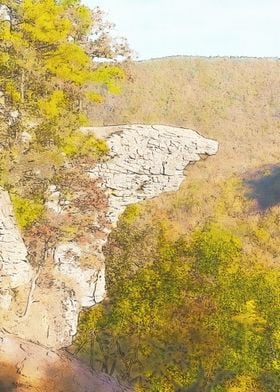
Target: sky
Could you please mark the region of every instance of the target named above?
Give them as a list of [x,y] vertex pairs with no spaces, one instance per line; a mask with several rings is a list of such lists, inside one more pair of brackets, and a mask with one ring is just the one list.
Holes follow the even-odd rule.
[[90,7],[98,6],[108,13],[108,19],[116,24],[116,35],[127,37],[132,49],[137,52],[139,59],[145,59],[176,55],[227,56],[280,57],[280,0],[83,0]]

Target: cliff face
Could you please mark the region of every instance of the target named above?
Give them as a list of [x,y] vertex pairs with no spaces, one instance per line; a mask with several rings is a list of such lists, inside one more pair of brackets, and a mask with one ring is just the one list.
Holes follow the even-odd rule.
[[72,337],[76,332],[79,310],[84,306],[92,306],[101,301],[105,294],[104,259],[102,252],[102,243],[97,238],[95,244],[91,244],[90,249],[96,251],[97,262],[91,268],[80,265],[79,261],[82,251],[75,243],[65,243],[59,244],[43,265],[33,266],[28,262],[28,253],[15,222],[8,193],[2,190],[0,194],[0,282],[1,286],[0,297],[0,327],[13,334],[48,347],[57,348],[68,346],[72,341]]
[[[124,210],[127,205],[154,197],[164,192],[177,190],[184,178],[184,170],[189,163],[200,159],[200,154],[214,155],[218,148],[217,142],[204,138],[194,131],[165,126],[130,125],[99,128],[86,128],[84,132],[94,132],[97,136],[106,138],[110,149],[108,160],[91,169],[89,175],[100,180],[100,186],[104,191],[108,200],[106,215],[111,225],[102,228],[97,220],[93,224],[103,236],[94,237],[94,232],[86,245],[81,247],[74,243],[58,243],[44,265],[33,266],[29,263],[27,251],[15,223],[8,194],[1,189],[0,198],[0,326],[7,332],[23,339],[54,349],[69,346],[76,331],[79,313],[82,307],[93,306],[105,297],[105,264],[102,249],[110,232],[110,228],[116,224],[118,217]],[[48,206],[55,215],[64,214],[58,203],[59,193],[55,186],[50,188]],[[85,253],[94,253],[96,262],[92,265],[84,265],[81,259]],[[0,348],[5,353],[4,343],[6,338],[2,337]],[[15,337],[15,348],[20,345]]]
[[14,296],[14,291],[18,287],[29,283],[32,277],[32,268],[28,262],[27,257],[27,250],[23,241],[19,230],[16,226],[13,217],[12,207],[10,201],[8,193],[2,190],[1,189],[0,196],[0,285],[0,309],[9,310]]

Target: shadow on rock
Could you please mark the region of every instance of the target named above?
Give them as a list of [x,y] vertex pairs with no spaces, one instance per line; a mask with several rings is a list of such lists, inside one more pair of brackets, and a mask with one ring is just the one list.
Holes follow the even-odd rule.
[[0,392],[12,392],[17,390],[18,380],[18,379],[19,373],[18,375],[17,370],[14,366],[0,362]]
[[255,200],[260,210],[264,211],[279,204],[280,204],[280,165],[275,166],[265,167],[260,170],[252,175],[248,178],[244,180],[244,182],[248,189],[248,192],[246,196],[250,199]]
[[127,392],[132,390],[122,385],[115,379],[105,374],[93,371],[87,366],[79,361],[72,355],[63,350],[54,350],[22,339],[10,334],[6,333],[0,331],[0,392],[101,392]]
[[63,360],[62,364],[58,363],[48,367],[47,371],[39,377],[32,371],[29,373],[26,368],[22,374],[21,363],[8,364],[0,361],[0,392],[59,392],[131,392],[131,389],[121,385],[114,379],[104,374],[92,372],[87,368],[78,363],[72,363],[70,355],[67,361]]
[[89,368],[85,367],[80,363],[75,361],[73,357],[67,355],[68,363],[64,361],[63,364],[56,364],[49,368],[39,386],[40,392],[48,392],[52,391],[67,392],[131,392],[131,389],[128,388],[119,384],[116,379],[111,378],[105,374],[92,372]]

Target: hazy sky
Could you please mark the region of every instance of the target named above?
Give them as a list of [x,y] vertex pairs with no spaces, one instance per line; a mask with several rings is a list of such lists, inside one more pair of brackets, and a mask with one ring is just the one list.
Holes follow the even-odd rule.
[[127,38],[131,46],[138,54],[140,59],[173,55],[234,56],[265,56],[280,57],[280,0],[84,0],[90,7],[97,6],[108,12],[109,20],[117,24],[117,33]]

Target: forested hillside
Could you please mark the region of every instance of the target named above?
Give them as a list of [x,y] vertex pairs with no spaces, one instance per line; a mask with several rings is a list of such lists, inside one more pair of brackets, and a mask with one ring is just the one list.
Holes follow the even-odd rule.
[[187,178],[177,193],[163,195],[155,200],[127,208],[107,248],[107,279],[108,299],[104,304],[94,308],[81,317],[80,330],[73,350],[94,368],[130,381],[137,391],[156,391],[275,392],[279,390],[279,308],[280,294],[279,290],[280,156],[280,68],[278,60],[258,59],[182,58],[161,59],[131,64],[128,69],[129,79],[121,96],[108,98],[101,106],[90,106],[89,111],[93,125],[124,123],[155,123],[175,125],[194,129],[206,136],[218,140],[220,147],[218,154],[187,169]]

